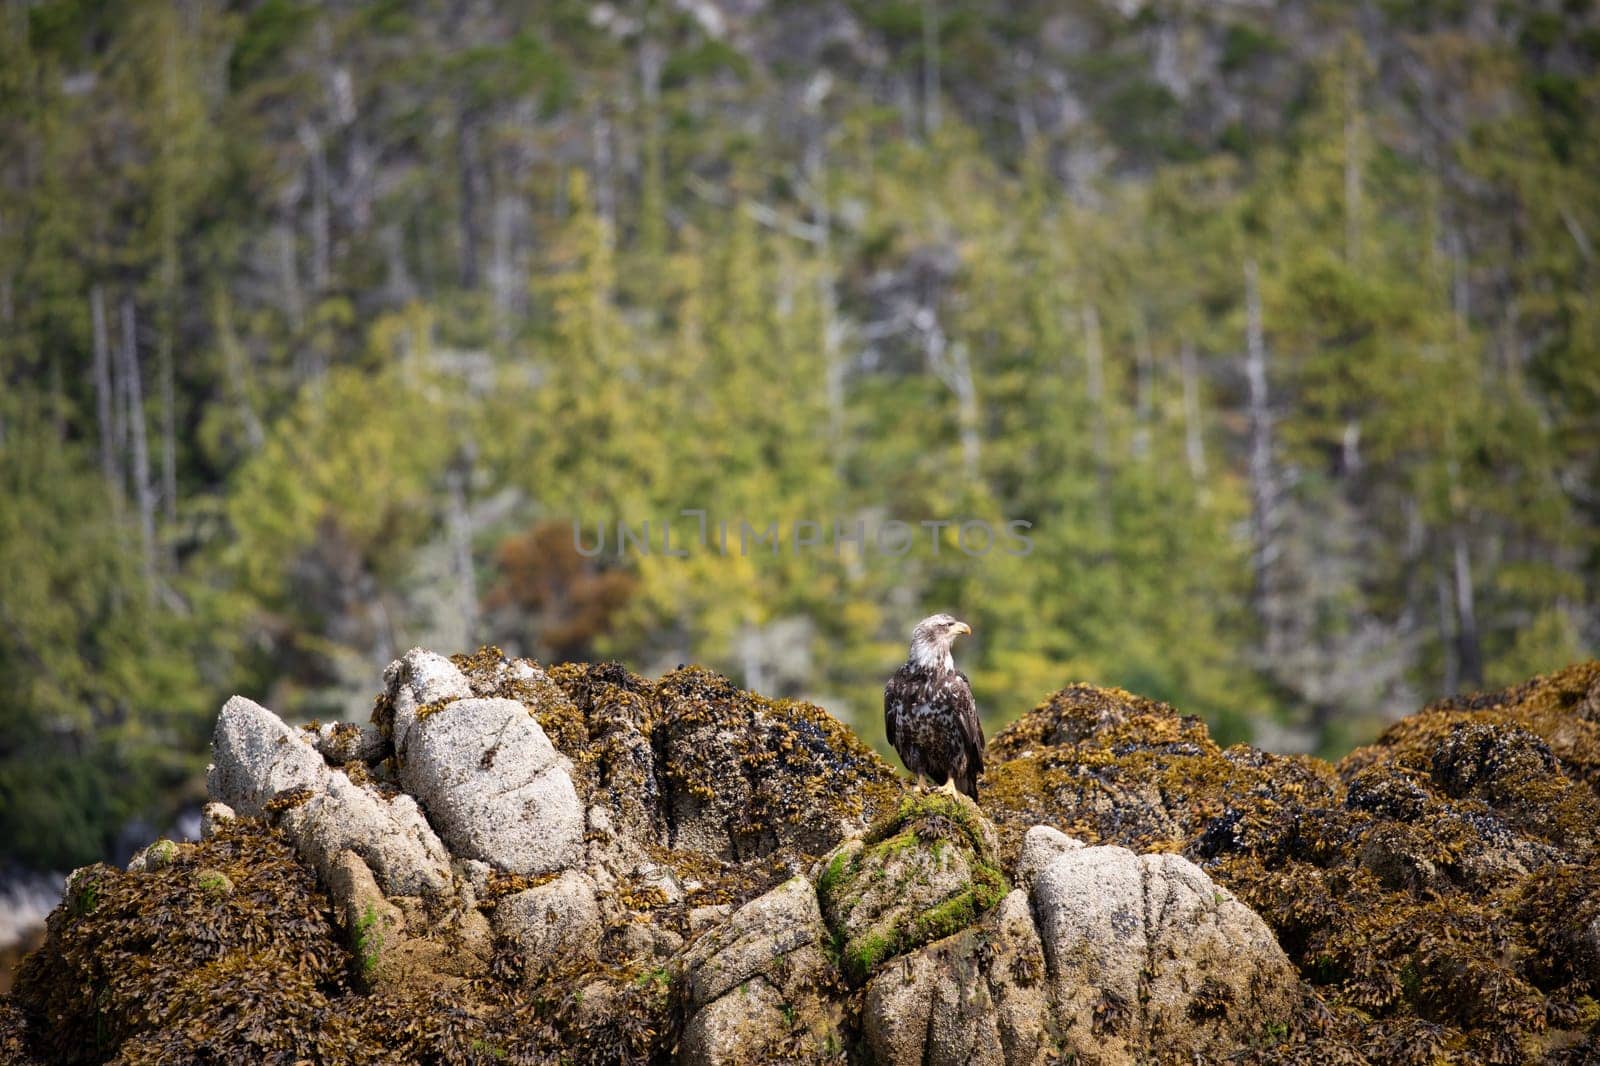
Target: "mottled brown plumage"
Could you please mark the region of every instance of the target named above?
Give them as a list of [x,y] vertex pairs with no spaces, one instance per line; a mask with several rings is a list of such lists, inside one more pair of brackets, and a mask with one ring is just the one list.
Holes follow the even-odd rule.
[[949,649],[955,637],[972,631],[967,625],[944,613],[926,618],[913,629],[910,656],[884,687],[885,726],[888,740],[920,783],[925,778],[978,799],[978,775],[982,772],[985,741],[968,679],[955,668]]

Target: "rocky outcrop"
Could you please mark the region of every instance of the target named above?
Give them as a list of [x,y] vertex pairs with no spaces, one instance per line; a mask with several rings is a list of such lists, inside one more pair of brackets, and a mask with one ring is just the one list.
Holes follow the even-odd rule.
[[449,854],[415,802],[409,795],[386,795],[370,787],[357,785],[342,771],[331,771],[310,795],[290,794],[279,809],[278,823],[303,858],[318,870],[326,883],[342,853],[352,850],[364,860],[387,893],[401,896],[445,892],[451,884]]
[[372,725],[293,728],[239,697],[219,715],[201,842],[151,844],[123,871],[101,865],[76,872],[13,996],[0,1001],[0,1045],[17,1063],[227,1061],[754,1063],[780,1061],[1001,1064],[1178,1062],[1587,1062],[1600,1050],[1600,855],[1600,663],[1503,693],[1431,706],[1338,765],[1215,745],[1200,722],[1120,691],[1073,685],[995,736],[982,802],[909,788],[843,727],[814,706],[754,696],[694,667],[649,682],[612,665],[541,668],[488,650],[452,660],[416,649],[388,669]]

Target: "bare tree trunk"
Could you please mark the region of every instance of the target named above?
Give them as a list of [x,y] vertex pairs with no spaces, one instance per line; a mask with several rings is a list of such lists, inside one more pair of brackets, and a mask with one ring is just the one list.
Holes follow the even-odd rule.
[[1453,229],[1449,233],[1448,244],[1452,262],[1452,306],[1455,336],[1458,343],[1465,343],[1469,337],[1471,308],[1470,301],[1470,278],[1464,244],[1459,230]]
[[1141,459],[1147,456],[1150,450],[1152,431],[1154,359],[1146,319],[1142,309],[1135,308],[1134,316],[1135,336],[1136,382],[1135,430],[1133,434],[1131,452],[1134,458]]
[[1481,686],[1483,680],[1481,650],[1476,616],[1474,587],[1469,550],[1464,530],[1460,522],[1452,524],[1453,554],[1457,626],[1457,644],[1462,680],[1472,687]]
[[596,212],[606,225],[609,232],[615,232],[615,207],[611,126],[604,114],[597,111],[591,132],[593,145],[595,176],[595,204]]
[[956,396],[958,424],[963,457],[964,474],[970,482],[976,483],[979,475],[981,455],[981,421],[975,385],[966,345],[959,342],[950,344],[935,311],[925,306],[916,313],[916,325],[924,336],[924,348],[929,368]]
[[[181,267],[179,244],[179,204],[173,168],[165,163],[158,169],[157,202],[160,242],[159,284],[160,296],[157,305],[157,371],[159,380],[162,442],[161,495],[164,517],[168,523],[176,522],[177,478],[177,449],[174,350],[177,314],[177,296]],[[179,43],[175,34],[163,42],[162,93],[164,107],[170,120],[178,93]]]
[[1105,409],[1105,383],[1103,342],[1098,311],[1093,304],[1084,307],[1081,313],[1085,339],[1086,377],[1087,396],[1090,403],[1094,458],[1102,480],[1107,480],[1105,473],[1109,466],[1109,437]]
[[[0,273],[0,324],[10,327],[15,321],[14,276],[15,266],[7,261],[4,273]],[[0,238],[4,237],[8,229],[7,218],[4,212],[0,210]]]
[[462,287],[469,290],[475,289],[479,286],[482,237],[479,225],[479,205],[484,198],[482,169],[478,158],[479,138],[476,126],[468,116],[461,116],[457,152],[460,193],[460,213],[459,222],[461,243],[460,279]]
[[1257,264],[1250,258],[1244,265],[1247,313],[1247,354],[1246,367],[1249,395],[1250,446],[1249,463],[1252,503],[1252,570],[1257,614],[1263,627],[1264,647],[1269,658],[1276,658],[1279,651],[1277,616],[1272,574],[1276,551],[1275,543],[1277,494],[1272,462],[1272,430],[1266,369],[1267,361]]
[[652,36],[647,35],[640,45],[639,68],[644,128],[642,132],[643,152],[640,205],[639,242],[642,249],[651,256],[659,256],[666,251],[666,234],[664,174],[660,113],[660,97],[661,77],[666,55],[664,47]]
[[515,198],[503,194],[496,199],[492,214],[493,222],[491,234],[490,286],[496,339],[503,346],[509,344],[512,332],[511,323],[515,309],[519,278],[514,262],[515,230],[520,206]]
[[132,441],[131,466],[130,471],[138,514],[142,554],[149,595],[153,601],[155,593],[155,504],[149,476],[149,460],[142,386],[137,347],[137,329],[135,305],[131,296],[124,296],[121,305],[123,375],[127,388],[128,416]]
[[1441,568],[1436,576],[1437,612],[1439,638],[1444,669],[1443,690],[1444,694],[1455,694],[1460,688],[1460,671],[1458,655],[1457,635],[1452,624],[1454,613],[1452,598],[1451,580]]
[[386,292],[389,300],[396,305],[403,305],[415,299],[417,291],[407,266],[405,256],[405,237],[399,223],[384,226],[379,234],[379,240],[384,250],[387,268],[386,283]]
[[[833,448],[836,469],[841,466],[844,416],[844,362],[843,358],[844,324],[839,318],[837,300],[837,272],[832,257],[832,217],[826,184],[826,126],[821,120],[821,107],[828,86],[823,82],[819,91],[807,91],[805,108],[810,116],[810,135],[804,156],[805,185],[816,238],[812,243],[817,258],[816,287],[820,325],[820,344],[824,359],[824,389],[829,421],[829,439]],[[813,90],[820,84],[813,80]]]
[[278,248],[280,283],[283,305],[291,330],[297,334],[304,328],[304,301],[299,280],[298,258],[294,228],[290,220],[286,219],[276,229]]
[[118,497],[114,437],[113,404],[111,362],[103,287],[97,283],[90,290],[91,319],[93,343],[93,369],[102,473],[111,491],[114,507]]
[[161,499],[165,520],[171,524],[177,520],[177,481],[176,477],[177,455],[175,376],[173,356],[172,315],[163,316],[168,320],[161,333],[158,348],[158,372],[160,376],[162,437],[162,486]]
[[254,405],[245,352],[233,327],[231,316],[231,302],[224,288],[219,286],[214,299],[214,320],[230,390],[233,394],[245,439],[251,451],[259,450],[264,442],[264,428]]
[[1359,420],[1351,419],[1346,422],[1341,439],[1341,472],[1346,476],[1351,476],[1358,472],[1361,466],[1360,447],[1361,426]]
[[935,0],[922,0],[921,8],[923,48],[923,116],[924,136],[931,137],[937,132],[941,124],[940,97],[940,48],[937,13],[935,9]]
[[1201,417],[1200,386],[1196,352],[1192,341],[1186,337],[1181,341],[1180,358],[1182,380],[1186,451],[1188,465],[1193,479],[1197,482],[1203,481],[1206,475],[1206,465]]
[[312,122],[302,121],[298,128],[298,137],[306,153],[309,170],[312,201],[311,208],[311,228],[312,248],[311,281],[313,291],[318,294],[326,290],[331,274],[331,244],[328,171],[322,137]]
[[478,598],[472,554],[472,524],[466,496],[471,469],[470,449],[464,449],[463,454],[447,473],[447,490],[449,505],[448,528],[457,582],[457,598],[465,647],[475,647],[478,624]]

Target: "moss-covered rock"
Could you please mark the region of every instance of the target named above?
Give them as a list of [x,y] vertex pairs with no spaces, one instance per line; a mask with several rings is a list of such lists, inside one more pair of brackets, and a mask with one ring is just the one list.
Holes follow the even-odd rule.
[[975,804],[964,796],[939,791],[905,796],[894,815],[875,826],[863,839],[850,841],[824,860],[817,887],[825,916],[847,975],[861,982],[887,960],[971,925],[1009,891],[996,859],[993,830]]

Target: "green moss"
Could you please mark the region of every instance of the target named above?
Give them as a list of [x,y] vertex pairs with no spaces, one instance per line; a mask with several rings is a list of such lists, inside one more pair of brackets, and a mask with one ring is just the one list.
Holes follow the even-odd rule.
[[99,903],[101,895],[100,880],[95,867],[88,867],[75,872],[69,880],[66,896],[71,913],[77,916],[93,915]]
[[[849,845],[832,857],[818,879],[818,892],[841,967],[850,981],[859,984],[886,960],[968,928],[1009,891],[994,854],[992,830],[972,800],[938,791],[910,793],[901,798],[892,815],[871,827],[859,845]],[[963,886],[917,911],[899,910],[901,900],[918,898],[953,863],[958,863],[970,874]],[[866,898],[885,909],[877,916],[868,916],[864,928],[856,912]]]
[[1010,889],[1006,881],[996,867],[977,861],[972,867],[972,887],[938,904],[917,916],[913,924],[910,939],[923,943],[944,938],[972,924],[985,913],[1000,902]]
[[839,851],[830,861],[819,878],[816,887],[819,895],[830,895],[850,870],[852,866],[852,853],[845,851]]
[[146,872],[153,872],[158,871],[172,864],[179,854],[179,846],[173,841],[166,839],[162,839],[155,842],[145,849],[144,856],[144,867]]
[[235,889],[234,881],[225,873],[217,869],[208,868],[199,870],[195,875],[195,883],[205,896],[215,899],[232,894]]
[[886,959],[902,953],[903,939],[897,927],[886,932],[867,934],[850,942],[842,956],[846,971],[852,980],[858,983],[863,982]]
[[375,974],[384,946],[384,931],[378,914],[373,904],[367,904],[355,924],[353,943],[356,959],[362,979],[370,981]]

